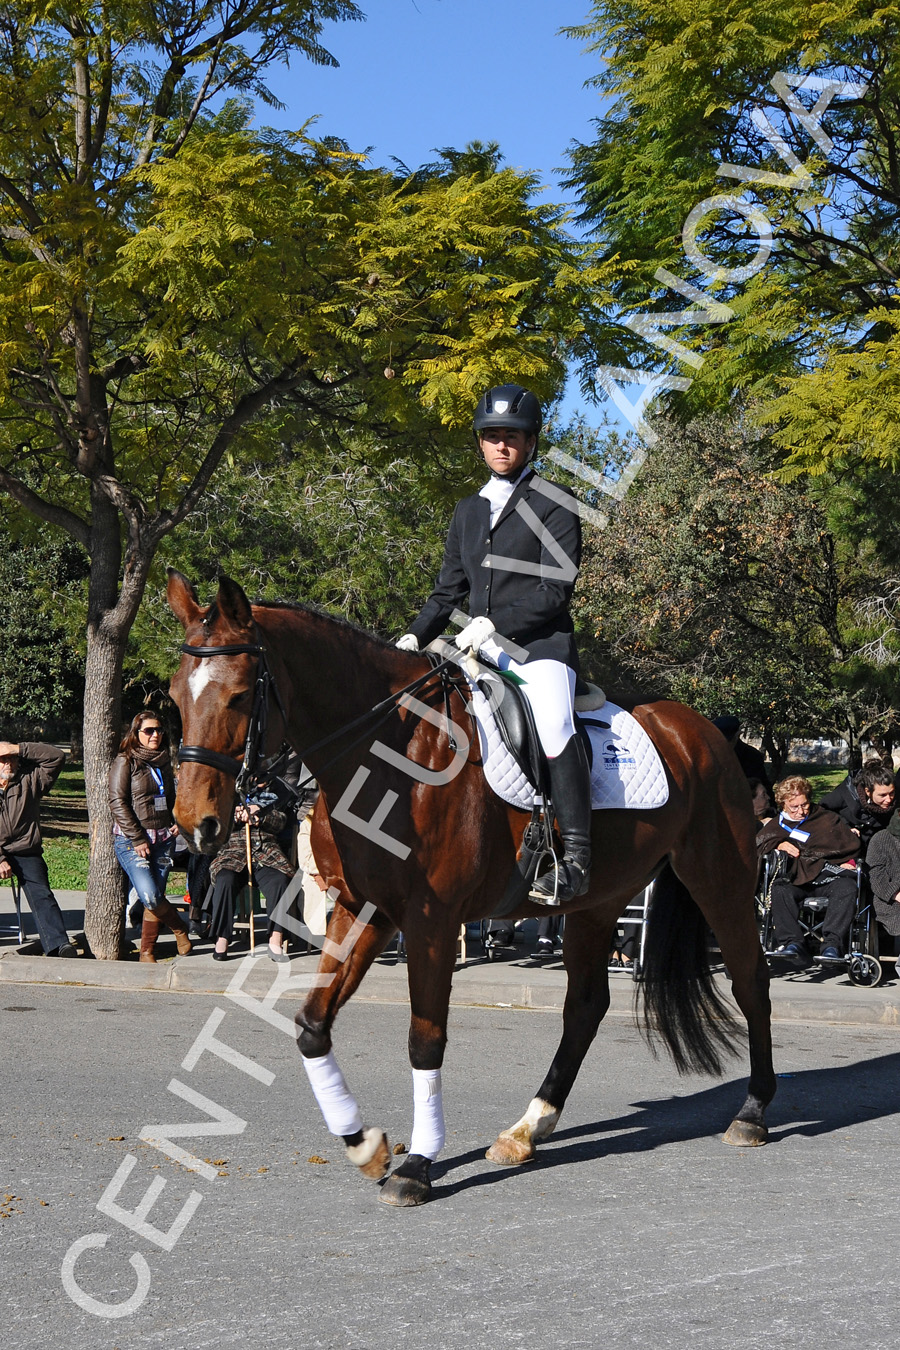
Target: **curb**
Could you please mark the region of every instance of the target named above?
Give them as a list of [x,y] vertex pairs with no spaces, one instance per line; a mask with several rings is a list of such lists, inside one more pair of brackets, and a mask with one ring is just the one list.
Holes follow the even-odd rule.
[[[214,963],[209,954],[173,958],[150,964],[20,956],[10,949],[0,956],[0,985],[41,984],[62,987],[91,987],[148,992],[172,992],[223,996],[242,962]],[[776,976],[771,986],[773,1024],[797,1022],[900,1027],[900,985],[861,990],[844,976],[820,984]],[[561,965],[539,966],[513,960],[502,963],[471,963],[455,970],[450,1006],[482,1006],[558,1012],[563,1008],[567,980]],[[354,998],[359,1001],[409,1004],[405,965],[385,962],[374,964]],[[282,968],[267,962],[263,950],[241,982],[241,989],[251,995],[267,995]],[[628,975],[610,975],[611,1013],[617,1016],[632,1016],[636,986]],[[312,955],[294,958],[289,972],[293,986],[284,992],[299,999],[305,978],[313,977],[317,963]],[[715,977],[721,994],[730,1001],[730,987],[724,975]]]

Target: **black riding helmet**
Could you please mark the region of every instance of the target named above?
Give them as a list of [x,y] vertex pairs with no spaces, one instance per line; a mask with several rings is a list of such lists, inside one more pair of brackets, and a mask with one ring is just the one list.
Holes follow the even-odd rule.
[[518,384],[509,383],[490,389],[482,397],[477,407],[473,421],[473,430],[477,440],[481,432],[489,428],[506,428],[522,430],[537,437],[542,427],[542,413],[540,403],[535,395]]

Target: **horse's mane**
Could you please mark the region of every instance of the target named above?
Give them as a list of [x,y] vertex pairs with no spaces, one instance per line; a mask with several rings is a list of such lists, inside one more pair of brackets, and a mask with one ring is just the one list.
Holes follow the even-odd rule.
[[321,607],[311,603],[283,600],[255,600],[251,602],[253,608],[287,610],[310,615],[316,618],[323,619],[373,644],[382,650],[387,649],[396,652],[397,648],[391,641],[383,638],[340,615],[336,615]]

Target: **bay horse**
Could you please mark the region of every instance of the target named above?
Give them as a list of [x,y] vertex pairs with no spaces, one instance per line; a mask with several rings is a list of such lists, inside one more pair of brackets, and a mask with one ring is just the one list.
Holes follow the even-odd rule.
[[[422,1204],[431,1194],[430,1168],[444,1137],[440,1075],[460,924],[491,915],[512,873],[529,814],[508,806],[488,788],[464,687],[444,691],[426,656],[405,652],[349,624],[302,605],[250,603],[238,583],[220,576],[217,597],[205,610],[187,578],[170,570],[167,596],[187,638],[170,691],[181,713],[184,743],[174,816],[192,849],[213,854],[229,835],[236,782],[263,676],[268,727],[260,753],[272,753],[286,737],[322,788],[310,840],[321,875],[338,893],[319,967],[320,979],[295,1017],[300,1051],[327,1126],[343,1139],[349,1160],[379,1181],[390,1168],[388,1143],[381,1129],[366,1128],[331,1050],[334,1018],[398,928],[406,939],[410,1007],[409,1052],[414,1084],[414,1125],[409,1154],[383,1185],[381,1199],[400,1206]],[[697,713],[669,700],[635,705],[633,714],[652,738],[666,766],[670,798],[655,810],[601,810],[593,816],[593,878],[588,894],[567,903],[563,956],[567,977],[562,1037],[548,1073],[521,1119],[500,1133],[486,1157],[505,1166],[532,1160],[537,1142],[551,1135],[609,1002],[608,954],[613,926],[627,904],[654,877],[658,878],[648,920],[643,984],[645,1029],[667,1047],[679,1071],[722,1072],[722,1051],[734,1051],[737,1024],[715,990],[707,957],[707,923],[718,941],[736,1002],[747,1022],[751,1071],[746,1099],[725,1134],[726,1142],[742,1146],[766,1143],[765,1108],[774,1096],[768,972],[756,928],[753,899],[757,872],[754,823],[748,788],[732,750],[718,730]],[[547,912],[526,901],[512,918]],[[418,679],[417,692],[396,702],[393,696]],[[361,933],[336,954],[354,925]]]

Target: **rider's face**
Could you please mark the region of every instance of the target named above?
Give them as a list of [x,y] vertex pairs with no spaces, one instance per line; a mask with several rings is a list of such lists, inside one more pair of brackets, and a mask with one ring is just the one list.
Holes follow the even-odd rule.
[[535,437],[520,429],[504,428],[488,428],[480,434],[480,445],[485,461],[491,471],[502,476],[516,476],[524,467],[535,442]]

